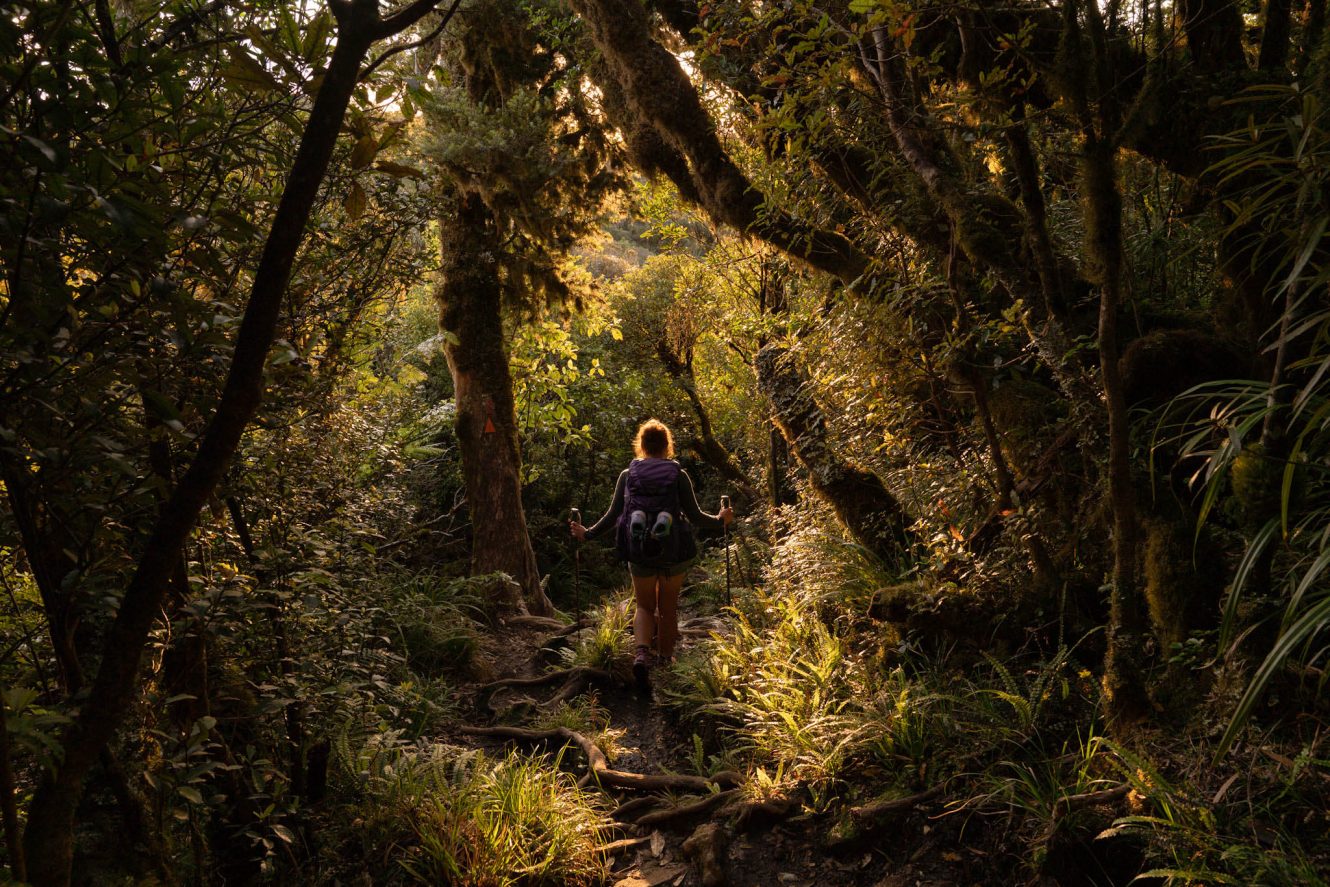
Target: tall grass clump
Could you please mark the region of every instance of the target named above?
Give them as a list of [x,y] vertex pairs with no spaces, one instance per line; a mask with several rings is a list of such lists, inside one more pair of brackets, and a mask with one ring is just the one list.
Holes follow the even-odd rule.
[[631,597],[618,601],[608,600],[588,614],[590,625],[574,636],[572,644],[561,652],[566,666],[584,666],[612,671],[616,670],[626,673],[627,665],[632,653],[632,638]]
[[513,753],[495,760],[482,752],[434,746],[366,750],[348,767],[358,772],[363,791],[364,837],[376,883],[454,884],[458,887],[526,887],[600,885],[607,875],[601,844],[605,810],[597,797],[577,787],[574,777],[560,769],[560,757],[530,758]]
[[717,634],[674,668],[661,694],[695,724],[712,726],[747,763],[754,777],[776,782],[770,792],[805,787],[814,807],[822,810],[852,789],[862,792],[865,774],[891,782],[916,783],[929,777],[926,759],[943,727],[941,697],[900,670],[886,670],[879,659],[877,638],[862,624],[875,590],[897,580],[890,570],[859,547],[843,542],[815,519],[800,523],[788,514],[789,527],[774,550],[765,585],[735,599],[729,633]]

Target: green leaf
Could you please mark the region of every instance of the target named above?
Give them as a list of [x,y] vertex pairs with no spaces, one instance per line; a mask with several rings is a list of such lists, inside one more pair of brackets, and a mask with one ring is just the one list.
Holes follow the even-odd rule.
[[423,171],[417,168],[412,166],[391,161],[379,161],[374,166],[374,170],[384,172],[396,178],[413,178],[420,179],[424,177]]
[[261,63],[242,51],[231,52],[231,62],[222,68],[221,75],[228,82],[244,90],[259,92],[265,92],[278,89],[280,85]]
[[350,164],[354,170],[362,169],[368,166],[374,159],[378,151],[378,144],[372,135],[365,135],[358,139],[352,151]]
[[177,788],[177,793],[191,803],[200,805],[204,803],[203,797],[199,790],[191,786],[181,786]]
[[312,63],[322,56],[332,28],[332,19],[330,13],[324,9],[313,17],[306,32],[302,52],[306,61]]
[[344,209],[349,219],[353,221],[359,219],[364,213],[367,207],[367,195],[359,183],[354,183],[343,204]]

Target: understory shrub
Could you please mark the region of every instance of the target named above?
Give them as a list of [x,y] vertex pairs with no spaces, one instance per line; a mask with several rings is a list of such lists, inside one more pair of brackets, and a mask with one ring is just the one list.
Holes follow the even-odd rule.
[[512,885],[598,885],[607,877],[605,858],[600,850],[606,810],[598,797],[577,787],[574,777],[560,769],[561,755],[533,758],[513,753],[497,760],[481,752],[440,745],[402,747],[375,741],[342,763],[360,786],[364,847],[376,883],[413,883],[467,887],[508,887]]

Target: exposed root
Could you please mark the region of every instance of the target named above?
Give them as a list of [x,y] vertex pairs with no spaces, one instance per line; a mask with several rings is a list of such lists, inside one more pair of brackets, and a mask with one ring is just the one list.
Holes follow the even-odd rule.
[[[561,620],[543,616],[519,614],[507,617],[503,620],[507,626],[516,627],[537,628],[560,632],[570,629],[569,625]],[[575,624],[570,630],[577,630]]]
[[1062,796],[1054,807],[1054,818],[1059,819],[1074,811],[1085,807],[1114,802],[1124,797],[1129,793],[1132,786],[1125,784],[1110,789],[1074,795]]
[[553,697],[538,706],[541,711],[549,711],[585,692],[593,683],[610,684],[616,680],[609,671],[583,666],[551,672],[534,678],[506,678],[479,687],[477,701],[480,708],[493,714],[490,701],[495,693],[504,689],[546,686],[564,680],[563,684]]
[[768,823],[781,819],[802,808],[803,798],[793,796],[772,798],[762,800],[742,802],[731,806],[725,812],[733,818],[737,828],[743,831],[749,831],[761,823]]
[[724,791],[713,793],[697,801],[647,813],[632,821],[635,825],[645,827],[658,827],[682,819],[705,813],[724,805],[738,797],[739,789],[729,789]]
[[944,786],[939,784],[929,789],[907,797],[878,801],[866,805],[850,808],[851,815],[858,819],[871,818],[891,813],[907,812],[941,794]]
[[498,690],[508,688],[526,688],[544,686],[562,681],[569,681],[579,678],[597,678],[608,681],[614,679],[608,671],[582,666],[573,668],[555,671],[533,678],[505,678],[483,685],[479,689],[481,693],[490,694]]
[[597,849],[597,852],[603,855],[608,855],[621,850],[630,849],[650,842],[650,836],[627,838],[612,842]]
[[644,810],[649,811],[661,806],[661,802],[656,796],[639,796],[621,804],[612,811],[610,815],[611,819],[619,822],[630,823],[636,822],[639,812]]
[[611,683],[614,679],[612,674],[603,670],[582,667],[573,670],[565,683],[555,695],[541,705],[542,709],[551,710],[566,702],[570,701],[585,691],[594,683]]
[[468,735],[510,739],[528,742],[545,742],[558,740],[577,745],[586,757],[589,771],[583,782],[596,782],[603,786],[634,789],[642,791],[708,791],[713,785],[728,788],[738,784],[741,778],[739,774],[729,771],[723,771],[710,777],[679,775],[640,774],[612,769],[603,753],[591,739],[566,727],[560,727],[544,731],[513,727],[468,727],[461,727],[461,732]]
[[549,640],[569,637],[586,628],[590,627],[591,623],[586,619],[581,619],[565,626],[551,635]]

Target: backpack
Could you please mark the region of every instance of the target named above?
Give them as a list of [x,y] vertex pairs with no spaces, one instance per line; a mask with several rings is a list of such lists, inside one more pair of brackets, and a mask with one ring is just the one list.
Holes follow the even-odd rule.
[[675,461],[663,459],[638,459],[630,464],[625,484],[624,507],[616,526],[616,548],[621,559],[639,565],[651,567],[665,567],[684,562],[696,556],[697,550],[690,526],[680,511],[677,483],[681,468]]

